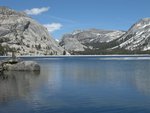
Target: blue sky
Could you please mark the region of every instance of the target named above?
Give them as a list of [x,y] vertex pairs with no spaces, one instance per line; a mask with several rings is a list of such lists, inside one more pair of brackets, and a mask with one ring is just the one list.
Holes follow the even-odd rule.
[[75,30],[82,29],[89,29],[91,28],[115,30],[128,30],[130,26],[140,19],[143,18],[150,17],[150,0],[0,0],[1,7],[2,6],[6,6],[19,11],[28,11],[29,15],[30,16],[35,19],[40,23],[48,27],[50,32],[54,38],[60,39],[63,34],[71,32]]

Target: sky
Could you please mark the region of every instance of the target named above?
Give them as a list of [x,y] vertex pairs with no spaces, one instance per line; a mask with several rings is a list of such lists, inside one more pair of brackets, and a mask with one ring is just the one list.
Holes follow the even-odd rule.
[[76,30],[84,30],[94,28],[98,29],[113,30],[128,30],[131,26],[133,24],[142,18],[145,18],[150,17],[150,0],[0,0],[0,6],[6,6],[15,10],[19,11],[23,11],[25,12],[31,17],[46,27],[51,35],[56,39],[60,39],[63,35],[64,34],[72,32]]

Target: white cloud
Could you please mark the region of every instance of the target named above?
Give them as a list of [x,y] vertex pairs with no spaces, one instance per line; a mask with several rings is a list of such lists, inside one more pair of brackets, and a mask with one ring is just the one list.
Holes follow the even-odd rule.
[[38,15],[49,10],[51,8],[49,7],[41,7],[43,8],[38,8],[28,9],[24,11],[26,14],[31,15]]
[[52,24],[47,24],[43,25],[48,29],[48,31],[51,33],[57,30],[61,29],[62,25],[63,24],[57,23],[50,23]]

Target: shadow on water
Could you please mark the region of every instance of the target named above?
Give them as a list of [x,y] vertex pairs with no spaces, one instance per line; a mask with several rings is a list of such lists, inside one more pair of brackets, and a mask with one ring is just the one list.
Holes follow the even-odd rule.
[[39,77],[40,73],[40,72],[36,71],[38,72],[29,72],[23,71],[25,72],[17,71],[10,71],[6,72],[0,73],[0,102],[7,102],[12,99],[15,98],[21,97],[27,95],[30,91],[31,88],[38,77]]

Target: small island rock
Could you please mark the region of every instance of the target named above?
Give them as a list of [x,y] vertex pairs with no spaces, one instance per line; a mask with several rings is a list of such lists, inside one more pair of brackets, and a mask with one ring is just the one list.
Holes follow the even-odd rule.
[[19,62],[15,64],[11,64],[7,63],[3,66],[4,70],[13,71],[40,71],[40,67],[39,64],[35,63],[37,62],[31,61],[23,61]]

